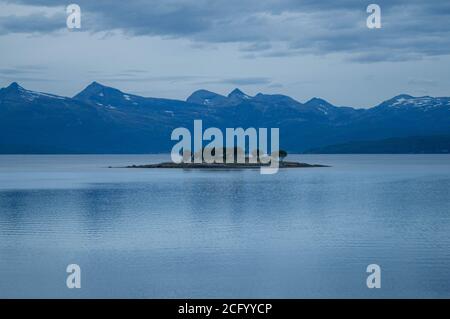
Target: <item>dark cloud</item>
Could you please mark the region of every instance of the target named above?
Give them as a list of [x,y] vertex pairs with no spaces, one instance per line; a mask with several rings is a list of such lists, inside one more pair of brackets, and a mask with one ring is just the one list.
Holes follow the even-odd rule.
[[222,84],[228,86],[230,85],[235,86],[246,86],[259,85],[257,86],[264,85],[269,85],[272,83],[272,79],[267,77],[243,77],[227,78],[221,79],[223,78],[214,78],[210,77],[210,78],[199,81],[192,83],[197,86],[204,86]]
[[248,44],[241,46],[240,50],[246,52],[255,52],[268,50],[272,48],[272,46],[270,43],[266,42],[259,42]]
[[206,78],[199,76],[143,76],[141,72],[137,73],[132,72],[130,73],[119,73],[112,75],[100,75],[98,78],[101,83],[102,81],[109,82],[167,82],[171,83],[188,82],[194,82]]
[[47,70],[47,68],[43,66],[33,65],[20,65],[16,66],[13,66],[5,68],[0,68],[0,76],[3,78],[14,77],[29,78],[31,78],[27,75],[37,76],[41,75],[42,77],[42,73]]
[[19,65],[17,66],[13,66],[5,68],[0,68],[0,79],[6,80],[10,82],[22,82],[26,81],[31,82],[50,82],[54,81],[45,76],[44,74],[47,69],[46,67],[37,65]]
[[277,89],[282,88],[285,86],[280,83],[273,83],[267,86],[268,88]]
[[48,77],[28,76],[16,75],[1,74],[0,72],[0,79],[8,81],[9,83],[14,82],[54,82],[57,81],[53,79],[49,79]]
[[[185,38],[197,43],[238,43],[246,57],[277,57],[301,54],[319,54],[342,53],[349,55],[348,60],[359,62],[399,61],[423,58],[429,56],[445,55],[450,53],[450,2],[446,0],[425,1],[421,0],[380,0],[374,1],[382,7],[382,30],[368,30],[365,24],[367,16],[366,9],[368,2],[359,0],[322,1],[312,0],[243,0],[238,2],[226,0],[131,0],[127,1],[85,0],[77,0],[82,9],[83,29],[90,32],[122,32],[131,36],[158,36],[170,38]],[[60,15],[45,16],[34,14],[27,16],[9,16],[0,18],[0,33],[33,33],[40,32],[45,33],[65,28],[65,17]],[[35,6],[64,7],[67,3],[54,0],[9,0],[8,2]]]
[[47,33],[56,31],[62,28],[66,27],[66,18],[64,14],[56,14],[49,16],[46,15],[44,11],[40,13],[34,13],[30,15],[23,16],[19,16],[13,15],[0,17],[0,34],[15,33]]
[[263,85],[272,83],[270,78],[262,77],[245,77],[243,78],[230,78],[217,81],[219,83],[235,85],[239,86],[256,85]]
[[238,86],[259,85],[264,85],[271,84],[272,80],[267,77],[241,77],[227,78],[223,79],[218,77],[189,75],[171,76],[146,76],[147,71],[140,71],[138,72],[121,72],[109,75],[107,74],[94,73],[98,75],[97,79],[101,82],[143,82],[182,83],[180,82],[189,83],[194,85],[219,84],[234,85]]

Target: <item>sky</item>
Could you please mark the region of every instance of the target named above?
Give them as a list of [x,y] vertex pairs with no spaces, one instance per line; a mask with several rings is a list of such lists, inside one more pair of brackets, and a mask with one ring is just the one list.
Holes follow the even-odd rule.
[[[285,94],[303,102],[315,97],[323,98],[336,105],[359,107],[371,107],[398,94],[450,96],[450,0],[374,0],[370,2],[357,0],[238,0],[130,0],[126,1],[86,0],[61,1],[57,0],[0,0],[0,86],[4,87],[15,81],[29,89],[73,97],[93,80],[126,92],[146,96],[185,99],[196,89],[205,89],[228,95],[236,86],[251,96],[258,93]],[[81,30],[69,30],[66,25],[66,8],[72,2],[81,7]],[[379,30],[366,28],[367,7],[371,2],[380,5],[382,26]]]

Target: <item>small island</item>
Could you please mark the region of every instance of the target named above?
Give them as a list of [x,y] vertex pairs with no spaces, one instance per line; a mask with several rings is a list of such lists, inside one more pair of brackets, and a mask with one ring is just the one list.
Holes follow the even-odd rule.
[[[125,168],[168,168],[191,169],[253,169],[260,168],[266,166],[268,167],[270,165],[258,163],[183,163],[165,162],[163,163],[154,164],[134,165],[128,166]],[[306,168],[329,167],[328,165],[311,164],[296,162],[279,162],[279,168]]]
[[[189,161],[184,161],[180,163],[170,162],[166,162],[154,164],[134,165],[124,167],[126,168],[167,168],[190,169],[257,169],[263,167],[269,167],[271,163],[267,163],[260,160],[259,151],[252,155],[257,158],[257,161],[251,161],[249,156],[245,156],[244,161],[240,163],[236,159],[240,152],[236,150],[235,154],[236,158],[231,161],[224,160],[223,163],[210,163],[203,161],[200,163],[195,163],[193,160],[195,156],[189,155]],[[279,168],[307,168],[330,167],[326,165],[312,164],[289,161],[284,161],[284,158],[288,156],[286,151],[280,150],[278,156],[279,160],[278,165]]]

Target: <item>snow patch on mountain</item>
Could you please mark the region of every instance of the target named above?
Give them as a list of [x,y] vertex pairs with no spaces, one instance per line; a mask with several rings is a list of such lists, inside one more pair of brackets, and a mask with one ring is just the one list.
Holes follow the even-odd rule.
[[391,103],[388,103],[388,106],[399,108],[397,107],[405,107],[420,108],[426,110],[434,108],[446,106],[450,106],[450,98],[435,98],[427,96],[421,97],[408,97],[400,96],[393,99]]

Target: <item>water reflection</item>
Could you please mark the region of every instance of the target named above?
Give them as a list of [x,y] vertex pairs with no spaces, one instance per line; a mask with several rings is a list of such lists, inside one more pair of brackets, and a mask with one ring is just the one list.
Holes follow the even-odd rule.
[[[113,170],[104,168],[108,164],[124,161],[124,157],[39,157],[23,160],[34,165],[24,175],[21,158],[0,157],[0,174],[17,175],[21,178],[11,185],[11,179],[0,179],[0,296],[11,297],[47,296],[66,297],[253,297],[450,297],[450,201],[450,158],[434,156],[316,158],[310,162],[332,164],[333,168],[304,170],[282,170],[276,176],[265,176],[256,171]],[[86,289],[72,293],[65,288],[65,265],[75,261],[81,265],[85,274]],[[370,292],[365,286],[365,267],[371,263],[379,263],[383,270],[383,290]],[[133,163],[146,162],[147,157],[127,159]]]

